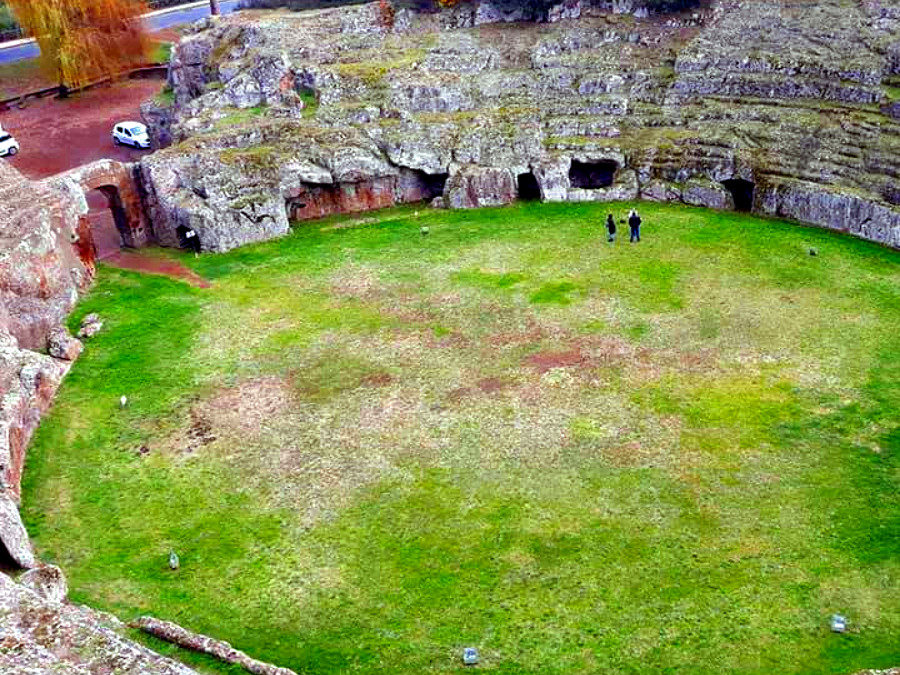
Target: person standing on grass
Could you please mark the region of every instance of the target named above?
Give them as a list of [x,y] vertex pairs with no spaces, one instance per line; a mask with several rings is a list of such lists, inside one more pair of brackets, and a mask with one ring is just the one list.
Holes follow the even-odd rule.
[[640,242],[640,226],[642,221],[635,209],[632,209],[628,218],[628,222],[630,229],[630,243]]
[[615,243],[616,230],[616,226],[613,214],[608,214],[606,223],[606,227],[608,231],[608,243]]

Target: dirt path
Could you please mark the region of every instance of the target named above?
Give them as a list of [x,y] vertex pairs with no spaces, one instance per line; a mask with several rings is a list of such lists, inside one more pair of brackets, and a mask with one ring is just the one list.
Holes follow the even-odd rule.
[[0,124],[18,140],[21,146],[21,152],[9,161],[16,168],[30,178],[39,179],[103,158],[109,158],[127,162],[137,161],[146,152],[115,146],[111,139],[111,129],[116,122],[127,120],[140,121],[139,107],[142,102],[158,93],[164,84],[158,80],[132,80],[93,89],[64,100],[49,98],[33,101],[24,109],[0,113]]
[[187,282],[199,288],[208,288],[212,285],[193,271],[176,261],[158,257],[141,252],[118,250],[120,251],[109,253],[102,258],[103,263],[113,267],[146,273],[167,276]]

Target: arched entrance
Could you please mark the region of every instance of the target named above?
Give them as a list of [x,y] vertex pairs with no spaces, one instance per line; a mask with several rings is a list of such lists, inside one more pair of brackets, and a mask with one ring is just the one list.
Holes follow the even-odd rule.
[[134,247],[133,234],[118,190],[115,186],[102,186],[86,192],[86,197],[89,209],[87,216],[89,222],[97,259],[104,259],[117,254],[123,246]]
[[613,160],[604,160],[584,162],[573,160],[570,167],[569,174],[570,183],[573,188],[588,189],[600,189],[612,186],[616,172],[619,167],[617,162]]
[[87,209],[82,214],[80,227],[90,228],[91,237],[84,237],[94,241],[93,247],[101,257],[117,253],[122,246],[138,248],[148,245],[152,239],[152,233],[147,221],[136,172],[136,167],[111,160],[105,159],[56,175],[45,180],[48,185],[65,193],[82,197],[86,203]]
[[524,173],[518,174],[517,179],[517,194],[519,199],[525,201],[538,201],[542,198],[539,184],[533,172],[529,171]]
[[731,193],[737,211],[749,212],[752,210],[753,204],[755,186],[753,182],[742,179],[730,179],[722,181],[722,185]]

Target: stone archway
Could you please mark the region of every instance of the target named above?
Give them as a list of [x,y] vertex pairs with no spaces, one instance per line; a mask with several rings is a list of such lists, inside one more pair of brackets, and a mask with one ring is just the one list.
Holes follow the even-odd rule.
[[123,247],[133,247],[134,236],[118,190],[115,186],[102,186],[91,191],[86,194],[89,210],[86,219],[91,231],[90,236],[94,246],[95,254],[97,259],[102,259],[116,253]]
[[146,218],[141,195],[133,166],[112,160],[101,160],[49,178],[47,182],[57,188],[70,193],[80,193],[83,200],[83,213],[90,215],[91,206],[99,206],[96,196],[90,200],[88,196],[100,194],[106,201],[106,207],[111,214],[112,222],[122,241],[122,245],[135,248],[146,246],[152,241],[152,234]]

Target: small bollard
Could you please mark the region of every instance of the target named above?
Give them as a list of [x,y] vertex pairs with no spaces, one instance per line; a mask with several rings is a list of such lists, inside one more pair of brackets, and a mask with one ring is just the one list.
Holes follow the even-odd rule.
[[429,231],[429,227],[425,226],[422,226],[420,231],[423,236],[428,235],[430,230]]
[[479,657],[477,649],[469,647],[463,649],[463,661],[464,665],[477,665]]
[[128,403],[128,399],[126,395],[122,395],[120,399],[120,408],[122,409],[126,408]]
[[169,566],[171,570],[178,570],[180,566],[179,556],[172,550],[169,555]]
[[839,633],[845,633],[847,630],[847,620],[844,616],[835,614],[831,618],[831,628],[832,632]]

